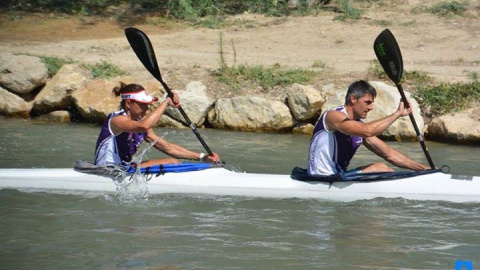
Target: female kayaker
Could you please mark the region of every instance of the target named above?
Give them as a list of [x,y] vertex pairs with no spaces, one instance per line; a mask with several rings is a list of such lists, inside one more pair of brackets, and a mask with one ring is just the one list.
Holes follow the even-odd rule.
[[105,121],[103,125],[96,144],[95,159],[95,165],[123,165],[130,164],[133,156],[143,141],[149,142],[154,142],[154,147],[172,157],[167,158],[148,160],[138,165],[144,167],[161,164],[179,163],[179,159],[199,160],[203,162],[218,163],[220,159],[216,153],[209,155],[188,150],[180,146],[167,141],[156,135],[152,129],[158,122],[168,106],[179,107],[180,103],[178,95],[174,94],[173,100],[168,97],[162,103],[147,114],[148,105],[158,100],[157,97],[150,96],[142,86],[138,84],[126,84],[121,82],[119,87],[113,88],[113,93],[117,96],[121,96],[120,110],[110,114]]

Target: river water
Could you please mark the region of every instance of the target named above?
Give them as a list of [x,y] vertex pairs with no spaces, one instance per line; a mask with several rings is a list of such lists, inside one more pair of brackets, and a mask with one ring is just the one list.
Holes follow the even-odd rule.
[[[435,201],[431,202],[381,198],[347,203],[305,199],[271,199],[247,197],[165,194],[139,198],[102,194],[67,194],[29,193],[5,189],[0,191],[0,269],[338,269],[455,269],[456,261],[464,261],[464,265],[471,263],[474,269],[480,269],[480,203],[459,204]],[[99,127],[85,124],[60,125],[44,124],[27,120],[0,119],[0,168],[26,168],[37,167],[54,168],[71,167],[76,159],[92,160]],[[288,174],[293,166],[305,166],[309,136],[285,134],[256,134],[200,129],[200,133],[210,147],[222,157],[228,168],[239,171]],[[449,165],[453,174],[480,175],[479,146],[458,146],[426,141],[436,166]],[[198,151],[203,150],[190,130],[171,130],[157,129],[156,132],[171,141]],[[423,153],[417,142],[388,143],[414,158],[426,162]],[[378,161],[362,148],[355,157],[352,166]],[[148,153],[149,157],[161,157],[154,149]]]

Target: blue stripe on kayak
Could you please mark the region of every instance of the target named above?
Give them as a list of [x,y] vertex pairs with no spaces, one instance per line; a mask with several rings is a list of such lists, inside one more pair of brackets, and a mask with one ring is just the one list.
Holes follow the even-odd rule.
[[[197,171],[207,169],[212,167],[212,163],[179,163],[177,164],[167,164],[157,165],[146,167],[141,167],[139,171],[143,174],[175,173],[193,171]],[[133,167],[130,167],[126,169],[128,173],[134,173],[137,168]]]

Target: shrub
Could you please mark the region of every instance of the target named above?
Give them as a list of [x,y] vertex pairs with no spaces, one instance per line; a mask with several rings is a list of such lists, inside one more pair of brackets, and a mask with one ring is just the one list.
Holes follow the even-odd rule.
[[48,74],[50,78],[54,76],[60,69],[63,65],[72,63],[75,61],[68,59],[64,59],[56,57],[42,56],[40,56],[41,61],[47,66]]
[[127,74],[127,72],[112,64],[106,61],[102,60],[101,62],[94,65],[90,65],[86,64],[82,65],[86,69],[90,70],[91,73],[93,78],[109,78],[117,76],[121,76]]
[[449,83],[444,83],[434,86],[422,86],[418,87],[417,92],[413,95],[419,100],[420,106],[428,108],[428,113],[431,117],[445,114],[460,111],[468,107],[471,103],[480,101],[480,82],[476,81],[471,83],[457,83],[453,84]]

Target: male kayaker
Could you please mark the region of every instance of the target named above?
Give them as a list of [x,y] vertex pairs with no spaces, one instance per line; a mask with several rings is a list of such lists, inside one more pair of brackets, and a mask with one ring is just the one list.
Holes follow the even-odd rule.
[[317,121],[310,144],[308,167],[307,171],[309,175],[328,175],[341,174],[346,177],[350,174],[373,172],[387,172],[394,171],[383,162],[373,163],[348,171],[347,168],[357,149],[362,143],[371,151],[395,166],[415,170],[426,170],[431,168],[411,159],[402,153],[390,147],[376,136],[381,134],[400,117],[404,117],[412,113],[412,107],[406,109],[402,100],[396,111],[389,116],[367,123],[361,121],[367,117],[367,113],[373,109],[374,100],[377,94],[375,88],[365,81],[361,80],[353,83],[349,87],[345,99],[345,104],[336,108],[325,111]]
[[139,166],[144,167],[161,164],[177,163],[181,162],[176,158],[195,160],[212,163],[218,163],[220,159],[216,153],[209,155],[188,150],[178,145],[169,142],[156,135],[152,129],[158,122],[168,106],[179,107],[180,105],[178,94],[174,94],[173,100],[168,97],[162,103],[147,114],[148,105],[158,100],[157,97],[150,96],[142,86],[138,84],[126,84],[121,82],[119,87],[113,88],[113,93],[117,96],[121,96],[120,110],[109,115],[103,125],[96,144],[95,165],[121,165],[129,164],[138,148],[144,140],[147,142],[156,142],[153,147],[173,157],[159,159],[155,159],[143,162]]

